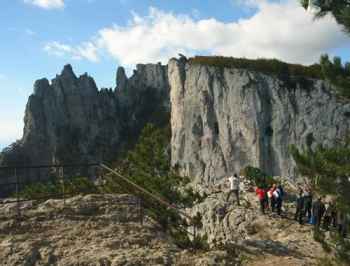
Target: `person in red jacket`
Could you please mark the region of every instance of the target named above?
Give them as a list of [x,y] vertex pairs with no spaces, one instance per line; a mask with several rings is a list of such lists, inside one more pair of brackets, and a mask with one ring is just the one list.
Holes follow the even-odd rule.
[[265,212],[265,205],[267,198],[267,192],[263,186],[262,184],[259,184],[258,188],[255,190],[255,194],[259,195],[258,196],[258,197],[260,204],[261,211],[264,216]]

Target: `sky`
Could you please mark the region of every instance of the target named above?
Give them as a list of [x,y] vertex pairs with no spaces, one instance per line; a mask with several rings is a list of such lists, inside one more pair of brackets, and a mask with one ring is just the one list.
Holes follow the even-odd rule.
[[35,81],[46,77],[50,81],[63,71],[63,66],[70,63],[77,78],[85,73],[94,78],[98,88],[116,88],[116,72],[119,66],[124,67],[129,77],[139,63],[158,63],[167,64],[170,58],[175,57],[180,53],[188,57],[199,55],[216,55],[250,59],[265,58],[275,58],[285,62],[306,65],[318,63],[321,55],[326,53],[331,57],[340,56],[343,63],[350,60],[350,38],[344,35],[334,21],[329,17],[320,21],[312,21],[309,14],[301,7],[298,0],[176,0],[0,0],[0,151],[22,137],[24,124],[23,120],[28,97],[32,94]]

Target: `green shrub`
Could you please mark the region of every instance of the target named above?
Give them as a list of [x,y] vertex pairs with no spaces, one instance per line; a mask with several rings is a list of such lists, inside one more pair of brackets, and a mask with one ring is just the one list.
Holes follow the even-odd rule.
[[210,251],[210,245],[208,243],[208,235],[206,234],[202,236],[201,235],[197,235],[195,240],[195,244],[196,250],[200,251],[200,253],[204,253]]
[[274,182],[274,179],[269,175],[265,173],[261,172],[262,171],[258,168],[251,166],[246,166],[243,171],[243,174],[245,178],[251,181],[257,186],[262,185],[260,184],[265,184],[265,187],[268,188],[272,186]]
[[264,228],[261,224],[257,223],[252,223],[252,228],[254,228],[256,232],[260,232],[263,231]]
[[322,231],[317,224],[316,226],[315,224],[313,232],[313,236],[314,240],[320,243],[324,242],[324,235]]
[[350,260],[349,253],[350,255],[350,243],[349,239],[345,238],[341,236],[337,233],[335,232],[331,232],[330,235],[330,239],[331,243],[335,244],[337,250],[334,255],[335,255],[335,258],[337,265],[347,265],[346,262],[347,264]]
[[337,265],[350,265],[346,263],[349,263],[350,259],[349,255],[347,254],[349,253],[344,250],[339,250],[339,251],[335,253],[335,257],[336,259]]
[[[39,203],[44,201],[50,198],[62,198],[62,192],[63,194],[62,185],[62,180],[57,180],[53,182],[48,182],[45,184],[39,182],[34,185],[24,187],[24,189],[19,192],[19,197],[29,199],[37,199]],[[80,177],[80,174],[76,174],[74,178],[69,178],[65,177],[64,179],[65,197],[68,198],[78,195],[82,195],[93,194],[98,193],[98,188],[90,181],[85,177]],[[15,194],[10,197],[15,198],[18,196]]]
[[252,257],[248,255],[242,254],[240,255],[239,256],[239,261],[242,262],[246,261],[251,262],[253,261]]

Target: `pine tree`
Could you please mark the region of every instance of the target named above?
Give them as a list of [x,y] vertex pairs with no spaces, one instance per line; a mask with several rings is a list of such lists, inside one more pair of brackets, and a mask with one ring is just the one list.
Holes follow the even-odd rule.
[[323,19],[328,16],[333,17],[346,35],[350,36],[350,0],[299,0],[301,6],[307,10],[308,6],[309,6],[310,2],[315,5],[320,7],[320,12],[313,15],[312,19],[315,21],[318,20]]
[[190,181],[189,177],[180,176],[176,170],[176,166],[172,167],[170,161],[164,151],[164,147],[163,138],[159,130],[154,130],[154,126],[152,124],[148,123],[142,131],[142,133],[139,139],[139,144],[137,144],[134,151],[128,153],[128,160],[132,168],[132,172],[130,178],[137,184],[157,196],[171,204],[175,204],[179,207],[184,205],[191,206],[195,200],[201,200],[203,199],[198,193],[194,193],[190,187],[180,191],[180,187],[186,185]]
[[324,54],[325,55],[321,55],[320,62],[322,70],[322,73],[327,82],[333,85],[340,94],[343,99],[350,100],[350,63],[346,62],[344,67],[341,62],[341,58],[336,56],[333,58],[333,62],[330,61],[328,55]]
[[310,147],[303,156],[294,145],[291,146],[290,151],[297,165],[298,173],[311,179],[315,183],[317,192],[324,196],[327,195],[331,195],[337,206],[343,213],[349,213],[350,209],[350,147],[339,147],[336,149],[332,148],[328,149],[324,148],[320,142],[314,151]]

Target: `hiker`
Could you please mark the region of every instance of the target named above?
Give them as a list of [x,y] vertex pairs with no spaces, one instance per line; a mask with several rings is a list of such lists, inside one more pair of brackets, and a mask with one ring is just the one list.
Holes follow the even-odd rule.
[[227,195],[226,202],[228,202],[229,196],[232,194],[230,193],[235,193],[237,200],[237,205],[240,206],[239,195],[239,183],[243,180],[236,175],[238,174],[233,174],[235,175],[228,178],[228,179],[230,182],[230,190],[228,194]]
[[299,222],[300,226],[301,225],[303,224],[302,219],[303,213],[305,209],[304,197],[303,199],[302,195],[303,191],[302,189],[299,189],[297,194],[296,203],[296,209],[294,217],[294,220]]
[[269,205],[268,190],[266,189],[267,183],[265,177],[264,178],[264,179],[261,184],[262,185],[261,189],[262,187],[266,192],[266,197],[264,201],[264,210],[269,211],[270,211]]
[[261,183],[257,186],[259,187],[255,190],[255,194],[259,195],[258,196],[259,201],[260,205],[261,212],[264,216],[265,212],[265,203],[267,199],[267,192],[262,184]]
[[281,218],[281,209],[283,198],[283,189],[280,183],[279,184],[277,187],[276,191],[278,194],[278,196],[276,200],[277,206],[277,217]]
[[331,221],[330,223],[332,227],[336,227],[337,225],[337,218],[336,207],[335,205],[331,205],[333,206],[333,210],[331,216]]
[[326,209],[325,214],[324,212],[322,219],[323,217],[323,229],[326,231],[330,230],[329,229],[329,227],[331,223],[331,216],[333,212],[333,207],[331,202],[329,201],[330,202],[326,203],[325,207]]
[[277,185],[277,189],[278,187],[281,192],[281,193],[283,197],[283,193],[284,193],[282,185],[280,181],[279,181]]
[[273,186],[271,188],[269,192],[270,196],[270,203],[271,211],[274,212],[275,210],[276,202],[276,198],[277,198],[275,194],[274,196],[274,193],[277,187],[274,183]]
[[318,195],[316,201],[313,202],[312,207],[312,213],[314,216],[314,225],[316,225],[320,227],[322,217],[326,210],[325,206],[321,200],[322,199],[320,195]]
[[342,212],[341,212],[338,208],[336,212],[337,214],[337,227],[339,235],[345,238],[346,238],[346,224],[347,222]]
[[310,188],[309,188],[305,194],[303,194],[303,196],[305,204],[305,210],[307,214],[309,221],[311,217],[311,210],[312,204],[313,194]]

